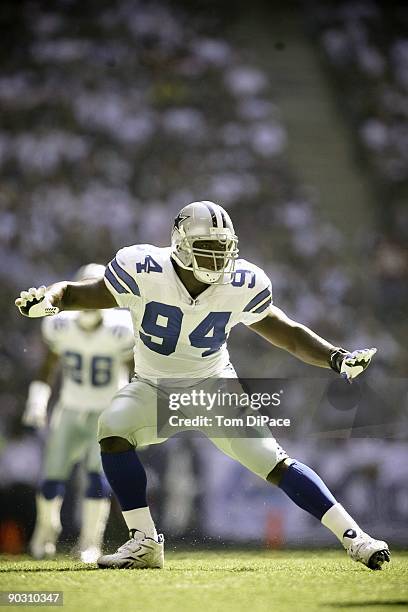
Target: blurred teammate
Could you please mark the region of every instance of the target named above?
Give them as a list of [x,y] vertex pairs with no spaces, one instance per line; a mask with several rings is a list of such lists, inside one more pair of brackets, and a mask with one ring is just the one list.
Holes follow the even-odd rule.
[[[146,500],[146,474],[134,448],[164,441],[157,436],[156,401],[158,395],[166,396],[172,379],[185,379],[187,387],[199,379],[209,385],[214,377],[229,379],[237,375],[230,363],[226,344],[230,329],[241,322],[274,345],[286,350],[307,363],[334,370],[350,380],[362,373],[369,364],[376,349],[366,349],[350,352],[329,343],[304,326],[290,319],[272,304],[271,282],[260,268],[242,259],[238,259],[238,240],[227,212],[212,201],[193,202],[181,210],[174,222],[170,247],[160,248],[150,245],[131,246],[121,249],[107,267],[104,279],[79,285],[65,282],[22,292],[16,302],[22,314],[33,317],[51,315],[66,309],[129,307],[134,323],[136,375],[130,384],[116,395],[110,406],[100,417],[98,431],[105,473],[120,502],[131,538],[114,554],[102,556],[98,561],[100,568],[163,567],[163,536],[157,534]],[[333,496],[317,474],[301,462],[291,459],[272,436],[270,430],[264,427],[259,438],[213,437],[212,442],[224,452],[264,479],[278,486],[299,506],[313,515],[336,535],[351,557],[373,569],[379,569],[389,557],[388,545],[366,534]],[[165,383],[157,379],[171,379]]]
[[[37,514],[36,526],[30,544],[30,552],[36,558],[55,555],[57,537],[61,530],[60,514],[66,482],[75,464],[82,461],[86,470],[88,482],[82,507],[82,520],[79,544],[81,559],[85,562],[93,562],[101,555],[101,544],[110,508],[110,489],[102,472],[97,434],[97,423],[99,415],[108,405],[118,388],[127,384],[129,380],[128,374],[132,357],[133,339],[131,319],[128,312],[115,310],[109,311],[89,310],[81,312],[65,312],[43,321],[42,334],[48,348],[37,379],[30,384],[23,420],[24,425],[40,428],[45,427],[48,400],[51,394],[51,386],[58,363],[62,365],[62,380],[60,394],[50,422],[50,429],[46,444],[43,471],[43,481],[36,498]],[[90,264],[80,269],[75,280],[103,278],[105,266]]]

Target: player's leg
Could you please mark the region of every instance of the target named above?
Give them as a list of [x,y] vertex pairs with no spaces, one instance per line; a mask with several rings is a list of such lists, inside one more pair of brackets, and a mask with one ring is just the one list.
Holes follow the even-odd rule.
[[337,537],[352,559],[363,563],[372,569],[381,569],[382,564],[390,558],[388,547],[386,543],[372,538],[362,530],[356,522],[335,498],[323,481],[310,467],[298,461],[290,459],[284,459],[277,463],[267,475],[266,479],[280,488],[300,507],[314,516]]
[[54,410],[50,424],[50,430],[45,449],[43,468],[43,479],[36,496],[36,525],[29,546],[30,553],[36,558],[41,558],[45,556],[54,556],[57,540],[61,530],[60,512],[65,491],[65,484],[77,459],[79,453],[77,433],[77,413],[58,405]]
[[117,436],[113,436],[102,439],[100,443],[103,468],[106,476],[119,501],[124,519],[129,531],[138,530],[143,532],[149,537],[157,538],[157,534],[147,501],[147,479],[144,467],[134,446],[125,439]]
[[47,480],[42,483],[41,487],[36,496],[36,521],[34,531],[30,540],[29,547],[30,554],[37,559],[54,556],[56,551],[56,543],[61,530],[60,514],[65,488],[65,483],[60,481]]
[[162,442],[164,439],[157,439],[156,411],[157,389],[141,381],[137,381],[129,384],[115,396],[110,407],[99,417],[98,438],[100,442],[102,463],[106,477],[120,504],[123,516],[129,530],[130,538],[114,555],[105,555],[98,560],[99,567],[117,567],[121,568],[154,567],[163,567],[163,536],[157,534],[148,504],[146,492],[147,486],[146,472],[135,449],[139,447]]
[[111,489],[103,473],[101,462],[99,445],[96,439],[99,413],[89,413],[84,424],[87,437],[87,455],[85,465],[87,473],[87,485],[82,503],[82,517],[79,541],[80,559],[86,563],[94,563],[101,554],[102,543],[111,505],[110,501]]
[[[375,540],[363,532],[355,521],[337,501],[319,476],[309,467],[299,462],[289,458],[287,454],[276,441],[267,427],[254,427],[254,437],[250,438],[236,437],[228,438],[228,428],[225,432],[226,438],[216,437],[212,438],[212,442],[224,452],[241,463],[253,472],[269,482],[278,486],[300,507],[314,516],[336,535],[351,557],[355,560],[363,563],[372,569],[379,569],[384,562],[389,560],[389,552],[387,544],[382,541]],[[239,381],[232,381],[232,385],[239,385]]]
[[238,461],[257,475],[280,488],[300,507],[314,516],[338,538],[352,559],[363,563],[372,569],[380,569],[382,564],[389,559],[389,551],[386,542],[376,540],[365,534],[354,520],[334,497],[322,480],[311,468],[299,462],[289,458],[267,429],[263,438],[212,438],[211,441],[226,454]]
[[211,439],[214,444],[258,475],[269,482],[278,486],[300,507],[314,516],[336,535],[351,557],[355,560],[360,561],[372,569],[379,569],[385,560],[389,560],[389,554],[388,547],[385,542],[375,540],[363,532],[355,521],[337,501],[319,476],[309,467],[288,457],[266,428],[265,437],[255,438]]

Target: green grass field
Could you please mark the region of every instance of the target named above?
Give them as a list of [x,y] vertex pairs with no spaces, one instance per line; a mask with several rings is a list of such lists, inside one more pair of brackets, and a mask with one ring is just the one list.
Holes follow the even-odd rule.
[[[0,565],[0,590],[59,590],[64,592],[64,607],[55,609],[84,612],[95,610],[118,612],[149,610],[163,612],[191,610],[202,611],[239,612],[323,610],[371,610],[388,611],[408,608],[408,553],[393,553],[392,562],[381,571],[374,572],[348,559],[344,553],[323,551],[303,552],[278,551],[242,552],[197,551],[189,553],[167,553],[165,570],[98,570],[95,565],[87,566],[63,557],[50,561],[34,561],[24,557],[2,557]],[[29,608],[43,610],[47,608],[31,606]]]

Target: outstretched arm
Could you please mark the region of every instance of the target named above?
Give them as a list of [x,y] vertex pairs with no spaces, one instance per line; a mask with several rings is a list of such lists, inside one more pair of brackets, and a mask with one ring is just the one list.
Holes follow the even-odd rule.
[[49,314],[55,314],[59,311],[66,310],[75,310],[98,309],[112,308],[118,306],[113,296],[107,288],[102,277],[99,281],[94,279],[80,282],[72,282],[64,281],[56,283],[48,287],[32,288],[27,291],[21,292],[20,296],[15,302],[21,313],[26,316],[34,317],[45,316]]
[[[46,290],[54,295],[53,300],[53,304],[61,310],[102,309],[116,307],[117,304],[113,296],[107,288],[103,279],[78,282],[70,282],[64,283],[65,286],[58,288],[59,283]],[[57,290],[52,290],[54,286]]]
[[291,353],[298,358],[307,363],[321,367],[330,368],[329,358],[332,352],[338,348],[325,340],[307,327],[291,319],[281,310],[275,306],[271,306],[268,315],[260,321],[248,327],[254,331],[274,345]]
[[363,372],[369,364],[377,349],[364,349],[351,352],[333,345],[305,326],[291,319],[281,310],[275,306],[271,306],[267,316],[260,321],[248,327],[266,339],[272,344],[289,352],[304,362],[321,367],[330,368],[341,374],[349,381]]

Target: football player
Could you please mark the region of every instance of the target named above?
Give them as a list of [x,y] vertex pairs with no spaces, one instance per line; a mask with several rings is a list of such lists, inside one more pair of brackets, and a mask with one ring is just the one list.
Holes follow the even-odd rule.
[[[200,201],[184,206],[174,221],[170,246],[165,248],[148,245],[136,245],[121,249],[107,266],[103,280],[79,284],[63,281],[50,286],[21,292],[16,304],[22,314],[31,317],[53,315],[62,310],[122,307],[130,308],[134,324],[136,373],[131,383],[116,394],[109,408],[100,415],[98,430],[104,472],[119,500],[131,538],[113,554],[103,556],[97,561],[100,568],[163,568],[163,536],[157,534],[146,499],[146,473],[135,449],[141,446],[162,442],[157,429],[156,397],[167,391],[162,379],[224,379],[235,375],[227,350],[227,339],[230,331],[237,323],[243,323],[275,346],[285,350],[307,363],[334,370],[350,381],[366,369],[377,349],[348,350],[331,344],[303,325],[289,318],[272,303],[271,283],[262,269],[238,257],[238,240],[228,213],[221,206],[209,201]],[[367,535],[335,498],[321,479],[311,468],[288,456],[265,426],[262,437],[213,437],[212,442],[224,452],[270,483],[278,486],[299,506],[314,516],[336,535],[351,558],[377,570],[389,557],[388,545]]]
[[[110,489],[103,475],[97,438],[97,422],[100,414],[109,404],[116,391],[129,382],[129,368],[131,361],[133,371],[133,337],[131,317],[127,311],[97,309],[78,312],[63,312],[54,317],[43,319],[42,332],[47,348],[37,379],[31,382],[22,421],[24,425],[40,429],[46,426],[47,405],[51,394],[51,386],[58,363],[62,365],[62,380],[58,401],[51,418],[50,429],[45,448],[42,483],[36,498],[37,514],[36,526],[29,546],[31,554],[36,558],[50,557],[55,554],[57,538],[61,530],[60,512],[66,483],[76,462],[83,461],[86,469],[88,482],[82,507],[82,518],[79,542],[80,558],[86,563],[94,562],[101,555],[101,545],[110,507]],[[90,264],[80,269],[74,280],[102,279],[106,268],[97,264]]]

